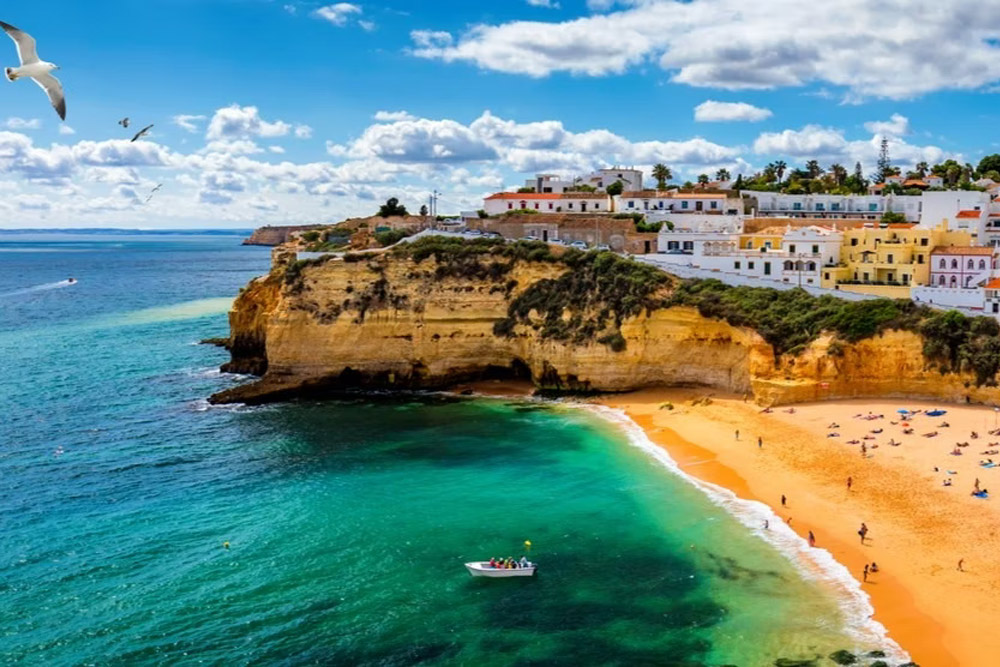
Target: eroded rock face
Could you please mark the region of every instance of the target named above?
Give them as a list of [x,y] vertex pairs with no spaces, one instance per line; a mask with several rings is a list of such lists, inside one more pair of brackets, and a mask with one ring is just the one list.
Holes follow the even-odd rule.
[[962,400],[994,400],[997,389],[977,389],[967,376],[940,373],[926,364],[919,335],[896,331],[840,349],[837,357],[828,353],[830,338],[818,339],[799,356],[776,359],[773,350],[756,332],[702,317],[695,309],[675,307],[643,312],[622,322],[623,351],[593,340],[576,343],[543,338],[538,327],[518,323],[510,337],[494,334],[494,324],[506,318],[511,300],[536,281],[555,278],[568,268],[558,263],[517,261],[503,276],[471,278],[442,275],[433,257],[416,264],[412,259],[383,257],[354,263],[336,259],[301,269],[293,279],[286,279],[283,267],[251,283],[238,297],[230,314],[232,361],[222,369],[262,375],[259,381],[212,396],[214,402],[260,403],[318,391],[354,388],[441,388],[490,375],[520,376],[548,390],[617,392],[658,385],[690,385],[752,395],[759,403],[776,404],[845,397],[897,395]]

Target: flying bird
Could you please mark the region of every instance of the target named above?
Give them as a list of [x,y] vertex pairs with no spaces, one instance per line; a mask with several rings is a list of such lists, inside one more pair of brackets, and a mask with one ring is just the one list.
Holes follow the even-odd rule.
[[151,124],[139,130],[131,140],[132,143],[149,133],[149,130],[155,125]]
[[50,73],[54,70],[60,69],[55,64],[40,60],[37,53],[35,40],[28,34],[9,24],[0,21],[0,26],[16,44],[21,67],[6,67],[4,71],[7,79],[12,82],[22,77],[31,78],[45,91],[52,105],[62,120],[66,118],[66,103],[62,86],[58,79]]
[[163,184],[159,183],[151,190],[146,199],[144,203],[148,204],[152,199],[154,194],[161,189]]
[[118,120],[118,124],[127,129],[129,127],[130,121],[129,117],[126,117],[119,121]]

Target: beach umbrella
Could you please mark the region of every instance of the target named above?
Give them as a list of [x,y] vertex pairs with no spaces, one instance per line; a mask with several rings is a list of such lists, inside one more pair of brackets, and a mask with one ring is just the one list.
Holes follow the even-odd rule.
[[896,411],[900,414],[908,414],[910,411],[906,409],[899,409]]

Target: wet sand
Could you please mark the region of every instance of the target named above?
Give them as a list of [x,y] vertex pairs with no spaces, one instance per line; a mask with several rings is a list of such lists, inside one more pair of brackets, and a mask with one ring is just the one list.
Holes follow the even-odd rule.
[[[709,404],[692,405],[692,400],[711,395],[706,391],[679,389],[645,391],[599,399],[601,404],[623,410],[690,475],[732,490],[738,497],[766,502],[804,538],[810,530],[816,535],[816,548],[826,549],[860,581],[865,563],[877,562],[880,570],[861,585],[871,597],[877,619],[918,664],[937,666],[991,664],[1000,656],[1000,633],[993,629],[1000,616],[1000,539],[997,534],[1000,519],[1000,468],[980,468],[979,459],[1000,457],[979,452],[1000,448],[1000,437],[986,433],[1000,426],[1000,415],[991,408],[944,405],[908,400],[864,400],[828,402],[776,409],[768,414],[740,397],[712,395]],[[948,412],[943,417],[915,416],[908,423],[915,431],[907,436],[897,410],[901,408],[927,411],[938,407]],[[981,487],[995,491],[988,500],[970,496],[976,477]],[[870,530],[863,545],[857,531],[863,521]],[[957,444],[967,442],[960,457],[950,454]],[[882,419],[863,419],[870,412]],[[956,568],[962,558],[964,573]],[[854,479],[848,492],[847,477]],[[890,447],[890,439],[902,444]],[[862,457],[861,442],[868,452]]]

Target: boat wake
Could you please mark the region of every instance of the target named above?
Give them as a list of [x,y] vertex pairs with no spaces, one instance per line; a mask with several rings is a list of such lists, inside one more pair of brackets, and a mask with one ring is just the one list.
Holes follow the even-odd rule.
[[[642,450],[666,468],[706,494],[712,502],[725,510],[756,535],[771,544],[788,557],[804,577],[825,583],[833,590],[848,621],[846,631],[864,644],[877,646],[891,654],[889,658],[898,663],[907,662],[911,658],[890,636],[882,624],[872,619],[874,612],[870,599],[844,565],[840,563],[825,549],[810,547],[807,541],[796,533],[764,503],[739,498],[730,490],[698,479],[684,472],[665,450],[651,441],[643,429],[621,410],[597,405],[582,406],[620,427],[632,445]],[[763,529],[765,519],[769,522],[770,529]]]
[[68,279],[56,282],[42,284],[8,292],[0,293],[0,297],[7,297],[23,295],[68,287],[75,285],[77,281]]

